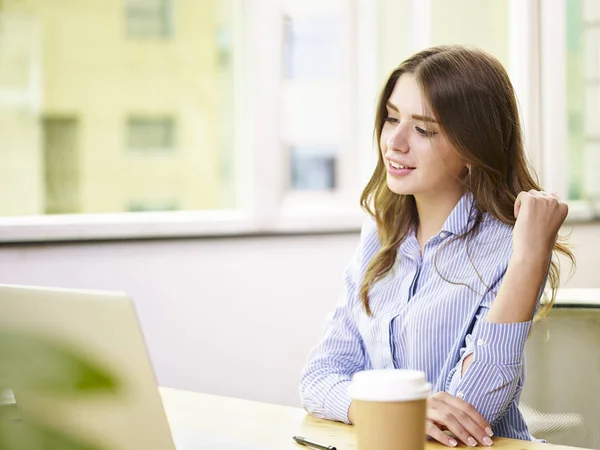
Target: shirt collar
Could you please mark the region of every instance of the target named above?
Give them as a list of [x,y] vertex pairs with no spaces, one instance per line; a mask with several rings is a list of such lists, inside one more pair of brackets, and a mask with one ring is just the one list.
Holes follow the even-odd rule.
[[460,235],[466,232],[469,224],[475,215],[473,194],[470,192],[465,192],[446,220],[442,227],[441,231],[442,231],[456,235]]
[[[448,233],[455,235],[460,235],[465,233],[476,214],[474,207],[474,199],[472,193],[468,192],[463,195],[446,220],[438,236],[448,235]],[[416,228],[412,226],[406,237],[400,246],[400,253],[406,256],[418,259],[421,254],[419,245],[416,236]]]

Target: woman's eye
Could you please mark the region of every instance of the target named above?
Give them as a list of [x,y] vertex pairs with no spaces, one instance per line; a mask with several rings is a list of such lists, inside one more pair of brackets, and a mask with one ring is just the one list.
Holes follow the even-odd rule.
[[415,129],[421,136],[426,137],[431,137],[437,134],[437,133],[432,131],[428,131],[420,127],[415,127]]
[[398,124],[399,122],[400,121],[396,118],[390,117],[386,117],[384,121],[393,124]]

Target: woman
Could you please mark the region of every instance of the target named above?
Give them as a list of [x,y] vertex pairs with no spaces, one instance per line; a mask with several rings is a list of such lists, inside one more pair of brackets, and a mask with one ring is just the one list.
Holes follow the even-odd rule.
[[312,350],[301,377],[300,388],[304,409],[317,417],[352,423],[352,404],[347,392],[353,373],[363,369],[401,368],[422,370],[434,388],[428,403],[427,435],[448,446],[457,446],[455,437],[470,446],[492,444],[491,435],[528,440],[532,439],[518,407],[523,381],[523,350],[547,278],[552,289],[550,307],[559,283],[558,265],[552,259],[553,251],[562,253],[574,261],[568,249],[557,241],[557,234],[567,214],[567,205],[540,189],[527,165],[514,92],[507,73],[495,58],[480,50],[452,46],[427,49],[412,56],[392,72],[380,96],[375,125],[380,151],[376,168],[360,199],[370,218],[362,229],[359,247],[345,275],[346,295],[329,318],[323,340]]

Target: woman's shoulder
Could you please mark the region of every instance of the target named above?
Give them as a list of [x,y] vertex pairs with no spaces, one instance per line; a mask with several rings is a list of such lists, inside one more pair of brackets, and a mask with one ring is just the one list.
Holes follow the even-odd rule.
[[360,255],[360,259],[363,261],[368,261],[381,249],[381,242],[380,242],[377,224],[374,218],[368,216],[363,223],[361,228],[359,249]]
[[482,219],[476,232],[468,244],[469,250],[473,257],[485,259],[487,263],[498,264],[507,264],[512,254],[512,238],[513,226],[503,222],[488,213],[484,213]]
[[512,233],[514,226],[503,222],[499,219],[495,217],[488,212],[484,212],[481,220],[480,227],[480,233],[483,239],[490,236],[490,235],[494,235],[505,238],[505,239],[512,238]]
[[373,240],[378,240],[378,231],[376,222],[374,218],[369,215],[365,219],[362,224],[361,229],[360,237],[361,239],[361,243],[366,242]]
[[511,240],[514,226],[503,222],[488,212],[484,212],[482,218],[480,225],[480,232],[478,233],[481,237],[481,239],[485,239],[491,236],[495,236],[498,238],[508,239]]

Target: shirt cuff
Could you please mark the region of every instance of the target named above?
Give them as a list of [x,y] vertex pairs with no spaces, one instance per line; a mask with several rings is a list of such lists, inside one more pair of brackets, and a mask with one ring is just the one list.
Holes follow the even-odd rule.
[[515,365],[521,363],[525,344],[531,328],[532,321],[513,323],[495,323],[487,322],[484,318],[473,337],[474,353],[473,360],[498,365]]
[[348,412],[351,402],[348,392],[350,381],[341,381],[333,386],[325,398],[324,402],[324,406],[327,416],[331,420],[342,422],[348,424],[350,423],[348,417]]

